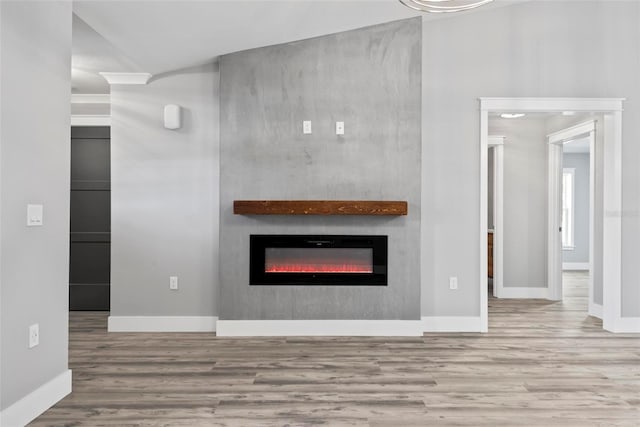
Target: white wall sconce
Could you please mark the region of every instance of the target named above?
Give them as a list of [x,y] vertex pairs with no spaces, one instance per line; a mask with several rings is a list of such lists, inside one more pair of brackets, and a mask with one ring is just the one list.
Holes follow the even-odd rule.
[[176,130],[181,128],[181,106],[173,104],[169,104],[164,106],[164,128],[172,130]]

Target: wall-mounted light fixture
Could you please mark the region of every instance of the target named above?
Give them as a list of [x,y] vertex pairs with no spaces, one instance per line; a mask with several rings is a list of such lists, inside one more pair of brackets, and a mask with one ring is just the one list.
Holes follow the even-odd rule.
[[181,125],[181,106],[173,104],[168,104],[170,105],[165,105],[164,110],[164,126],[166,129],[175,130],[180,129]]

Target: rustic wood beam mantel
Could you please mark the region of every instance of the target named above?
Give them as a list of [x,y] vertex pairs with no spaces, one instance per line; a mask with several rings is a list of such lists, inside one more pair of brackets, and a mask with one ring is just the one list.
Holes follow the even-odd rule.
[[406,201],[359,201],[349,200],[343,201],[333,200],[329,201],[325,200],[235,200],[233,210],[234,214],[245,215],[359,215],[396,216],[407,215],[408,211],[408,206]]

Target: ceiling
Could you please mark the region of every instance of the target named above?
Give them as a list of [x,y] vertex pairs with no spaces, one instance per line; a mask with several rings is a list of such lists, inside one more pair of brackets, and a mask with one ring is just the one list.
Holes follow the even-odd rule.
[[105,79],[97,73],[104,71],[121,72],[132,72],[141,71],[138,66],[88,25],[84,21],[74,14],[73,19],[72,71],[72,93],[79,93],[98,94],[109,93],[109,86]]
[[[75,93],[108,93],[108,88],[99,78],[97,72],[147,72],[155,75],[213,61],[220,55],[253,48],[289,42],[417,16],[424,16],[425,20],[449,17],[453,14],[424,14],[405,7],[397,0],[218,0],[148,1],[74,0],[74,13],[73,82]],[[474,13],[528,0],[497,0],[481,8],[455,15]]]

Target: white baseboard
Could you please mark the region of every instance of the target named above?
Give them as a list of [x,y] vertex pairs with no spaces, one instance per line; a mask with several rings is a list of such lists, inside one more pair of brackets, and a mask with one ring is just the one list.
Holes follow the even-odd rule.
[[214,316],[109,316],[108,321],[108,331],[111,332],[215,332],[218,318]]
[[216,336],[422,336],[423,332],[421,320],[218,320]]
[[24,426],[36,418],[69,394],[72,390],[72,370],[67,370],[13,404],[4,410],[0,412],[0,426],[7,427],[15,427]]
[[597,304],[589,301],[588,314],[591,316],[601,319],[603,318],[603,307],[601,304]]
[[577,270],[581,271],[586,270],[586,271],[590,270],[590,264],[587,262],[563,262],[562,265],[562,269],[565,270]]
[[619,333],[640,333],[640,317],[623,317],[618,319],[614,322],[614,326],[612,329],[608,329],[612,332]]
[[483,325],[480,317],[471,316],[467,317],[449,316],[429,316],[425,317],[422,317],[423,328],[424,332],[483,332]]
[[498,290],[497,298],[514,299],[549,299],[549,289],[546,287],[504,287]]

